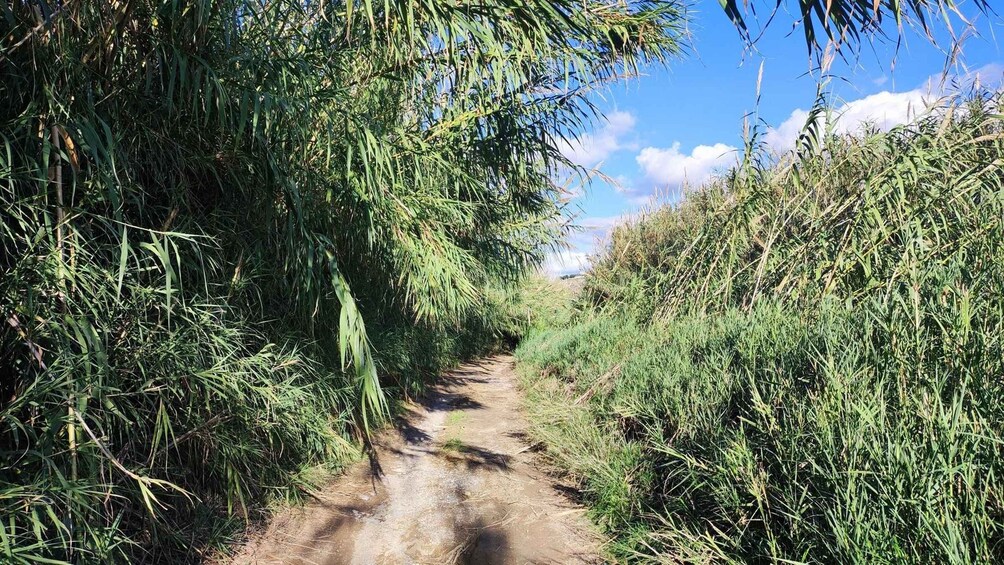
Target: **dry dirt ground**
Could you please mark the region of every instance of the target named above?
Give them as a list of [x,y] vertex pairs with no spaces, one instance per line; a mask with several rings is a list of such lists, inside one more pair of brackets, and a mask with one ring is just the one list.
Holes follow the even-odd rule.
[[600,542],[580,509],[540,470],[525,439],[526,423],[519,410],[520,400],[510,357],[499,356],[463,366],[445,376],[423,402],[413,405],[397,427],[376,439],[377,466],[363,460],[322,491],[311,505],[282,512],[265,531],[238,554],[234,564],[356,565],[459,564],[568,564],[601,563]]

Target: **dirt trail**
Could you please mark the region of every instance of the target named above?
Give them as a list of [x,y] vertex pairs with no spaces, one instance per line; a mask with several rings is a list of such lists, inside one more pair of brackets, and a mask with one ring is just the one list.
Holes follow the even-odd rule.
[[414,405],[397,429],[381,435],[376,444],[381,477],[376,478],[368,461],[358,464],[324,490],[316,501],[300,509],[288,510],[276,518],[266,532],[239,554],[233,563],[318,565],[497,564],[578,564],[603,562],[598,555],[599,542],[579,508],[537,468],[525,439],[526,423],[520,412],[511,358],[499,356],[463,366],[445,376],[422,403]]

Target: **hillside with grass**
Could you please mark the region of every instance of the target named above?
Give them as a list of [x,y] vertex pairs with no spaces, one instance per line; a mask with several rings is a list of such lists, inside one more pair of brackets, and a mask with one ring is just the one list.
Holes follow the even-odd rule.
[[584,290],[536,327],[518,351],[536,434],[555,466],[577,483],[595,518],[614,539],[614,555],[631,562],[989,563],[1004,560],[1004,218],[1004,125],[999,94],[979,93],[951,100],[918,122],[888,132],[803,139],[800,154],[777,160],[763,156],[752,138],[742,163],[719,179],[687,194],[680,203],[655,208],[617,228],[590,270]]

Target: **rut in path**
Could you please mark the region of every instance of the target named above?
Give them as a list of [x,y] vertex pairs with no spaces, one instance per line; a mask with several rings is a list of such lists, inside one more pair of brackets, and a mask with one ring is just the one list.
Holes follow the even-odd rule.
[[520,412],[511,357],[500,356],[465,365],[442,378],[422,403],[414,405],[395,430],[382,434],[376,442],[378,470],[367,462],[359,463],[317,495],[318,499],[304,508],[289,510],[277,517],[261,537],[246,547],[233,561],[240,564],[353,565],[462,564],[565,564],[600,563],[598,539],[579,508],[537,468],[525,439],[526,423]]

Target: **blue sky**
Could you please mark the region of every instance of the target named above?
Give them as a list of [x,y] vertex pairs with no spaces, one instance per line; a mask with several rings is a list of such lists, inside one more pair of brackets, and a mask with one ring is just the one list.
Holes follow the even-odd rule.
[[[570,204],[583,230],[569,237],[569,249],[551,256],[545,269],[554,275],[582,271],[615,222],[634,214],[657,198],[663,201],[677,199],[685,187],[698,185],[736,159],[736,147],[742,147],[743,117],[755,110],[770,129],[765,140],[779,152],[789,147],[805,120],[805,112],[815,100],[819,75],[809,74],[809,60],[800,27],[792,31],[793,16],[781,13],[756,45],[755,53],[748,50],[716,0],[692,1],[688,20],[691,35],[689,52],[670,62],[666,68],[647,68],[644,75],[596,93],[595,102],[608,118],[565,149],[565,154],[584,166],[597,168],[616,182],[594,181]],[[947,61],[943,49],[950,44],[948,32],[938,32],[940,49],[917,33],[908,30],[898,50],[892,42],[864,46],[852,61],[835,61],[827,90],[833,107],[842,115],[834,128],[851,132],[864,121],[886,128],[909,120],[947,89],[939,84]],[[997,37],[1004,29],[1001,18],[972,16],[975,34],[964,42],[963,56],[949,70],[949,76],[979,76],[983,83],[1000,83],[1004,60]],[[761,63],[763,67],[760,104],[756,108],[756,89]],[[964,28],[956,21],[956,32]]]

